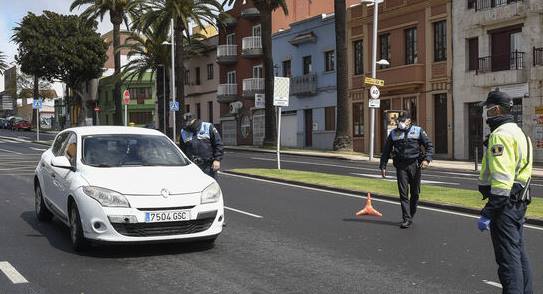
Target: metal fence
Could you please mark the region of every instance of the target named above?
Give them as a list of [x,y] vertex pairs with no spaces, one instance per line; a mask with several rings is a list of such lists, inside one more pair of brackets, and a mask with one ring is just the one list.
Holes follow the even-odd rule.
[[503,6],[513,3],[519,2],[523,2],[523,0],[477,0],[476,5],[476,10],[482,10],[491,9],[496,7]]
[[525,52],[515,51],[509,54],[505,55],[494,55],[490,56],[482,57],[478,59],[478,65],[477,74],[507,70],[519,70],[524,68]]

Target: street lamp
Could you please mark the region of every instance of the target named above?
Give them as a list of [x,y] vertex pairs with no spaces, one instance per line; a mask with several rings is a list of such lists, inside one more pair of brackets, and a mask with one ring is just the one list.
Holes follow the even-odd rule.
[[[377,35],[378,29],[377,31],[378,23],[378,4],[384,2],[384,0],[361,0],[361,3],[370,3],[366,6],[370,6],[374,5],[374,9],[373,24],[373,31],[372,54],[372,78],[376,79],[376,67],[378,63],[377,60]],[[370,144],[369,161],[372,161],[374,156],[375,127],[375,108],[372,107],[370,113]],[[378,64],[390,64],[385,60],[380,60]]]

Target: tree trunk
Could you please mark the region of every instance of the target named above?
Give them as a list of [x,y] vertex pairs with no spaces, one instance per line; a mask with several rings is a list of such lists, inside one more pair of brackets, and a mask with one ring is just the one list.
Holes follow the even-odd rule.
[[[33,99],[35,100],[39,99],[39,77],[36,75],[34,75],[33,92]],[[35,129],[37,127],[37,123],[36,110],[33,109],[31,119],[32,125]]]
[[168,87],[170,79],[168,73],[167,66],[162,66],[158,68],[156,77],[157,81],[157,99],[158,107],[157,109],[158,113],[157,117],[159,121],[158,122],[159,130],[165,134],[169,133],[167,132],[169,117],[168,101],[169,93],[169,87]]
[[182,20],[178,20],[176,25],[175,38],[175,72],[176,76],[175,78],[176,92],[174,96],[179,103],[179,111],[175,112],[176,124],[176,137],[180,133],[182,124],[182,115],[185,109],[185,98],[184,94],[185,78],[184,55],[185,55],[183,43],[183,34],[185,30]]
[[110,15],[113,26],[113,39],[114,61],[114,75],[115,79],[113,99],[114,100],[115,110],[113,121],[114,125],[123,125],[123,113],[121,91],[121,85],[122,85],[120,73],[121,73],[121,53],[117,50],[120,46],[120,26],[122,23],[122,17],[111,13]]
[[265,128],[264,145],[275,145],[277,141],[275,108],[273,105],[274,72],[273,64],[272,45],[272,13],[270,7],[258,7],[261,13],[262,41],[264,59],[263,62],[263,67],[265,82]]
[[336,40],[336,53],[337,103],[337,121],[336,134],[333,146],[335,150],[341,150],[352,151],[353,147],[352,142],[352,138],[350,133],[351,109],[347,93],[347,86],[348,82],[347,77],[346,54],[346,5],[345,0],[334,0]]

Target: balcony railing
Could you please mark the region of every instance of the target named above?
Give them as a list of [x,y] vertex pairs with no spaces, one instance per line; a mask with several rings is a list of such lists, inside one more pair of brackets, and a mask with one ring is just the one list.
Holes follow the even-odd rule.
[[503,6],[513,3],[518,2],[523,2],[523,0],[477,0],[476,5],[476,10],[482,10],[491,9],[496,7]]
[[237,45],[219,45],[217,48],[217,56],[218,58],[225,57],[230,57],[237,56]]
[[237,94],[237,84],[220,84],[219,86],[218,84],[217,95],[220,96],[236,96]]
[[244,96],[251,96],[257,93],[262,93],[264,90],[264,79],[262,78],[250,78],[248,79],[244,79],[243,82],[243,92]]
[[503,55],[496,55],[484,57],[478,59],[478,65],[477,74],[484,73],[500,71],[509,70],[517,70],[524,69],[524,52],[515,51],[511,53]]
[[304,75],[291,78],[291,84],[290,89],[291,95],[297,95],[304,96],[317,95],[317,75],[314,73]]
[[542,65],[543,67],[543,47],[539,48],[535,48],[534,46],[533,51],[533,65],[535,66]]
[[262,38],[259,36],[252,36],[250,37],[246,37],[242,39],[242,50],[247,50],[262,49]]

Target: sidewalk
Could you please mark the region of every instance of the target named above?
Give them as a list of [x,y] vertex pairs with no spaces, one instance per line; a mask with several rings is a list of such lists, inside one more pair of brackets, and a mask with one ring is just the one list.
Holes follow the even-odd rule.
[[[299,150],[286,148],[285,150],[281,150],[281,154],[314,157],[346,160],[359,161],[369,161],[369,158],[366,154],[354,152],[319,151],[317,150]],[[444,169],[449,169],[461,171],[469,171],[473,172],[475,169],[475,163],[473,162],[450,160],[432,160],[430,167],[434,167]],[[276,153],[276,150],[272,149],[248,146],[225,146],[226,150],[255,152],[270,153]],[[543,168],[539,167],[533,167],[533,175],[539,177],[543,177]],[[371,161],[376,164],[379,162],[379,158],[375,158]],[[479,170],[481,167],[481,163],[479,163]]]

